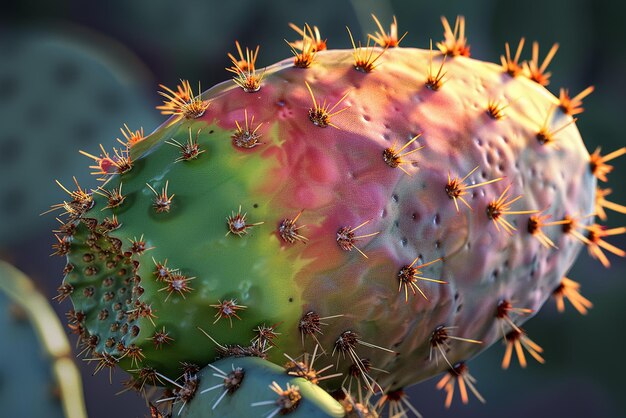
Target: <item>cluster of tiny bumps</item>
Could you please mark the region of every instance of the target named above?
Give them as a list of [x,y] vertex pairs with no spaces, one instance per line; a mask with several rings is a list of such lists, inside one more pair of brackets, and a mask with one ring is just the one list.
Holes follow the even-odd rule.
[[[121,366],[132,374],[127,386],[149,395],[151,386],[168,386],[157,406],[169,414],[176,403],[179,415],[198,394],[200,368],[221,358],[257,357],[285,365],[285,371],[326,389],[354,416],[377,416],[386,407],[392,417],[419,415],[401,389],[443,372],[438,387],[446,392],[446,406],[450,406],[457,383],[464,403],[468,402],[468,389],[483,402],[465,361],[500,339],[506,344],[502,367],[508,368],[514,350],[521,366],[527,365],[524,352],[543,363],[542,350],[520,327],[552,294],[562,312],[565,298],[583,315],[592,304],[579,293],[579,284],[564,277],[583,245],[608,268],[605,250],[624,257],[625,253],[604,240],[608,236],[623,233],[626,228],[607,229],[594,221],[606,218],[605,208],[626,213],[626,208],[605,199],[611,190],[596,188],[612,169],[608,162],[626,152],[626,147],[605,155],[588,153],[574,124],[584,98],[594,90],[590,87],[572,98],[564,88],[557,99],[546,88],[551,73],[545,72],[559,45],[555,45],[540,63],[538,44],[533,44],[531,61],[520,62],[524,39],[512,56],[508,43],[500,66],[471,59],[462,16],[452,28],[444,17],[444,40],[428,50],[401,47],[395,20],[387,33],[374,16],[378,31],[363,45],[352,40],[353,50],[329,50],[317,27],[291,25],[302,37],[289,45],[295,57],[260,70],[255,67],[259,48],[229,54],[234,79],[197,94],[187,80],[173,90],[161,85],[164,104],[158,108],[171,118],[149,135],[124,127],[120,147],[89,156],[103,185],[92,191],[64,188],[70,199],[51,208],[62,212],[54,249],[68,260],[57,300],[70,297],[74,307],[67,314],[70,329],[78,336],[84,358],[97,364],[96,371]],[[296,413],[302,400],[299,386],[270,381],[263,386],[269,401],[245,403],[265,416]],[[210,410],[238,390],[246,370],[232,366],[232,374],[211,365],[225,388]]]

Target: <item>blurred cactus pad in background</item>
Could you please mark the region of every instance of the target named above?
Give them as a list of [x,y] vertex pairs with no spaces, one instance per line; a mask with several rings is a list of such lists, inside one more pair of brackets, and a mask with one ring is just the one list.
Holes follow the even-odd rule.
[[[46,298],[36,290],[29,278],[7,263],[0,261],[0,303],[3,337],[0,341],[1,356],[0,361],[0,396],[4,415],[19,417],[35,416],[78,418],[85,418],[86,414],[79,371],[72,361],[70,346],[61,324]],[[28,388],[28,403],[24,399],[24,388]]]
[[[422,10],[434,18],[424,28],[391,5],[339,5],[347,20],[316,11],[271,15],[274,33],[245,22],[248,17],[261,21],[269,11],[255,4],[226,35],[211,25],[208,46],[195,54],[186,31],[174,32],[152,52],[139,38],[122,44],[74,26],[69,37],[56,27],[14,31],[24,49],[5,44],[1,53],[14,58],[0,73],[2,92],[15,120],[23,115],[58,130],[48,152],[17,146],[24,130],[2,131],[3,175],[14,180],[2,183],[3,209],[23,216],[0,230],[8,244],[19,230],[24,234],[4,250],[7,258],[22,266],[40,224],[54,219],[52,253],[62,258],[63,281],[54,285],[49,268],[33,272],[47,277],[43,287],[59,304],[87,374],[87,407],[110,412],[119,405],[131,416],[246,417],[329,417],[492,416],[508,409],[500,394],[513,390],[520,397],[537,397],[525,414],[541,412],[551,397],[536,395],[541,382],[588,368],[572,359],[572,341],[590,339],[605,309],[598,290],[615,288],[603,299],[619,301],[619,277],[624,255],[623,182],[613,181],[626,150],[622,139],[596,121],[585,127],[601,85],[572,69],[589,63],[571,43],[539,42],[512,28],[496,53],[480,10],[512,17],[493,2],[480,1],[470,9]],[[41,87],[65,91],[55,103],[20,90],[20,68],[44,55],[40,71],[63,86],[41,80]],[[22,179],[18,156],[46,172]],[[25,191],[56,179],[57,188],[32,198]],[[543,338],[537,323],[550,324],[562,341]],[[559,327],[555,312],[586,314]],[[592,406],[605,399],[586,381],[576,393],[590,388]],[[582,400],[572,398],[572,403],[549,412],[573,414]],[[508,369],[507,386],[495,385],[497,368]],[[148,18],[139,37],[158,37]],[[572,268],[581,251],[588,253],[591,262]],[[54,194],[61,199],[49,207],[37,199]],[[608,403],[599,412],[615,416],[620,407]],[[78,157],[90,167],[72,176]],[[547,319],[527,322],[546,305]],[[90,379],[110,387],[90,393]],[[220,53],[205,62],[196,62],[209,51]],[[574,88],[552,88],[562,81],[573,82]],[[181,72],[180,79],[170,78],[168,70]],[[558,66],[561,52],[570,66]],[[97,92],[81,99],[89,85]],[[157,94],[149,95],[149,85],[158,85]],[[135,6],[119,6],[132,16]],[[568,399],[565,382],[559,400]],[[121,39],[126,29],[113,26]]]

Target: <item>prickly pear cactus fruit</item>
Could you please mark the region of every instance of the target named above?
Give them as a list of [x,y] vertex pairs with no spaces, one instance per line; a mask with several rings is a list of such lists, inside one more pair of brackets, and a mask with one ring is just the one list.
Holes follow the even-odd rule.
[[[70,355],[70,346],[62,326],[46,299],[34,287],[29,278],[10,265],[0,260],[0,325],[3,335],[0,341],[0,397],[2,416],[27,417],[45,416],[52,418],[83,418],[87,416],[83,399],[80,375]],[[28,400],[24,401],[26,391]]]
[[436,51],[400,46],[396,24],[371,36],[377,47],[352,42],[354,49],[329,51],[316,28],[303,27],[300,41],[290,44],[295,57],[257,70],[258,48],[231,54],[233,79],[199,94],[187,80],[173,90],[162,86],[163,105],[158,109],[172,117],[150,134],[92,156],[94,170],[105,182],[92,193],[78,187],[57,208],[66,213],[67,222],[60,228],[55,249],[69,260],[58,298],[72,297],[71,325],[99,370],[120,365],[129,371],[156,370],[170,378],[179,375],[180,361],[203,366],[221,357],[256,356],[282,363],[284,354],[322,352],[344,377],[320,382],[327,390],[364,388],[392,393],[388,401],[403,404],[402,388],[446,371],[438,386],[448,392],[448,406],[457,381],[463,393],[469,386],[481,400],[464,362],[499,339],[506,341],[504,368],[510,365],[513,348],[525,366],[524,348],[541,363],[543,350],[519,328],[553,293],[585,308],[591,305],[564,276],[584,244],[606,265],[602,248],[625,255],[603,239],[624,229],[606,230],[592,221],[597,209],[596,182],[612,169],[606,162],[625,152],[625,148],[604,156],[587,152],[573,119],[589,89],[572,98],[563,90],[558,99],[545,88],[550,74],[544,71],[556,48],[540,63],[535,49],[531,61],[519,62],[523,41],[512,58],[509,46],[500,66],[470,58],[461,18],[453,31],[445,20],[446,35]]
[[[13,221],[0,223],[0,245],[14,244],[18,241],[26,239],[51,219],[37,217],[55,197],[55,191],[45,188],[35,193],[27,192],[37,189],[37,185],[52,178],[58,178],[64,181],[71,180],[72,168],[84,159],[75,149],[97,145],[98,138],[117,133],[122,138],[119,129],[126,123],[134,130],[143,124],[152,127],[158,120],[150,110],[145,92],[139,87],[147,77],[138,59],[105,39],[82,32],[72,34],[67,27],[63,33],[49,29],[23,30],[8,30],[0,41],[0,59],[3,63],[0,69],[0,124],[4,127],[0,136],[0,176],[7,180],[0,183],[0,215]],[[25,166],[29,167],[29,176],[23,175]],[[87,179],[86,171],[77,178]],[[46,138],[39,141],[32,138]]]
[[174,382],[175,392],[172,414],[188,418],[205,417],[235,418],[240,417],[289,415],[291,417],[329,418],[340,418],[345,416],[345,411],[341,404],[313,382],[303,377],[316,378],[294,363],[289,364],[284,368],[257,357],[236,357],[223,359],[208,365],[196,374],[185,374],[181,382]]

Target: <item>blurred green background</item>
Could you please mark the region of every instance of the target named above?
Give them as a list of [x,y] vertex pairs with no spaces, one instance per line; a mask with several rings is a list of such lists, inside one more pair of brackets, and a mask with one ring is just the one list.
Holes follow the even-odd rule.
[[[40,288],[52,298],[62,277],[63,259],[50,257],[54,216],[38,216],[65,195],[53,182],[55,178],[70,186],[74,174],[83,186],[96,187],[89,173],[89,160],[78,154],[78,148],[96,154],[99,142],[111,146],[124,122],[133,130],[143,126],[148,133],[164,120],[153,107],[160,103],[156,90],[159,82],[173,87],[181,77],[208,87],[229,77],[227,52],[233,52],[236,38],[245,46],[260,44],[259,67],[291,55],[284,39],[296,39],[287,22],[317,24],[331,49],[349,47],[346,24],[360,40],[375,29],[370,13],[375,13],[386,26],[395,13],[402,31],[410,32],[401,45],[426,48],[431,37],[436,41],[442,38],[440,15],[452,20],[458,14],[465,15],[472,57],[498,62],[506,41],[516,44],[521,36],[541,42],[542,56],[555,41],[562,45],[550,68],[553,74],[549,90],[558,95],[558,87],[568,87],[573,94],[592,84],[597,90],[585,100],[585,109],[577,124],[590,151],[600,145],[608,152],[625,145],[624,122],[626,115],[626,51],[623,21],[626,3],[590,0],[565,0],[530,3],[489,0],[419,1],[366,0],[301,2],[281,0],[271,2],[244,0],[227,2],[208,0],[171,1],[115,0],[104,2],[24,0],[10,4],[3,1],[0,11],[0,258],[10,261],[35,278]],[[583,253],[569,277],[583,283],[583,293],[596,304],[585,318],[568,306],[566,314],[560,316],[550,303],[525,328],[533,339],[545,348],[546,365],[530,364],[526,371],[516,366],[505,372],[499,369],[503,347],[493,347],[469,364],[487,404],[471,399],[468,407],[456,402],[449,412],[443,407],[444,395],[434,389],[435,380],[410,389],[411,402],[427,417],[550,417],[626,417],[624,343],[621,327],[626,321],[626,262],[611,256],[613,267],[609,271]],[[116,396],[124,375],[118,370],[114,375],[114,385],[110,385],[106,373],[90,376],[94,367],[83,364],[82,368],[90,417],[143,417],[148,413],[142,400],[131,392]],[[611,176],[612,200],[626,205],[626,157],[621,160]],[[626,216],[610,213],[608,225],[623,226]],[[618,235],[611,242],[626,249],[626,238]],[[60,316],[70,307],[67,301],[57,307]],[[531,54],[527,46],[524,59]]]

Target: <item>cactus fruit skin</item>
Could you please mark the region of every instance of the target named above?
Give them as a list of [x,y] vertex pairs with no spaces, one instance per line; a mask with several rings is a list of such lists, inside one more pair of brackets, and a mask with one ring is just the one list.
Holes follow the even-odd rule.
[[[28,417],[40,416],[66,418],[86,418],[87,414],[83,398],[81,378],[78,369],[70,357],[70,346],[61,323],[47,300],[34,286],[31,280],[19,270],[0,259],[0,323],[3,334],[0,344],[0,395],[3,416]],[[25,391],[28,395],[28,402],[24,402]]]
[[[334,418],[340,418],[345,416],[344,408],[333,398],[318,386],[303,378],[289,375],[284,368],[257,357],[234,357],[220,360],[206,367],[197,374],[199,384],[194,397],[188,403],[180,416],[189,418],[200,417],[206,418],[213,417],[234,418],[248,416],[264,416],[279,408],[275,402],[280,399],[279,389],[285,391],[288,387],[295,391],[297,400],[289,413],[289,417]],[[175,403],[173,406],[175,415],[180,407]],[[285,415],[285,411],[276,413],[275,415]],[[233,378],[236,373],[236,384]]]
[[[540,85],[522,76],[512,77],[499,66],[462,56],[448,57],[413,48],[387,48],[372,72],[355,71],[353,50],[319,51],[310,68],[295,68],[291,58],[266,68],[258,91],[245,91],[231,81],[208,90],[198,99],[204,108],[189,117],[175,116],[128,150],[133,167],[111,176],[83,210],[70,209],[67,274],[60,295],[71,297],[76,311],[85,316],[74,325],[83,342],[101,359],[100,367],[114,367],[118,362],[129,371],[148,366],[174,377],[181,361],[204,365],[240,346],[279,363],[284,353],[310,352],[317,341],[344,373],[364,359],[387,373],[370,372],[380,387],[396,389],[424,380],[474,356],[513,328],[497,308],[511,301],[530,312],[538,311],[574,261],[583,244],[559,224],[530,229],[530,216],[550,215],[554,221],[593,213],[596,181],[589,164],[590,157],[571,118],[559,109],[559,100]],[[182,144],[197,142],[202,154],[184,159],[172,139]],[[274,339],[255,345],[255,330],[265,326],[277,333]],[[449,334],[443,338],[445,362],[440,358],[432,336],[443,329]],[[227,349],[217,353],[199,327]],[[488,210],[493,201],[508,203],[497,216]],[[488,112],[491,101],[501,104],[503,118]],[[449,182],[459,178],[461,192],[455,196]],[[582,230],[590,219],[580,219],[570,230]],[[428,80],[442,65],[444,80]],[[516,328],[529,317],[512,315]],[[324,386],[334,390],[342,383],[329,380]],[[389,150],[400,162],[390,165]]]

